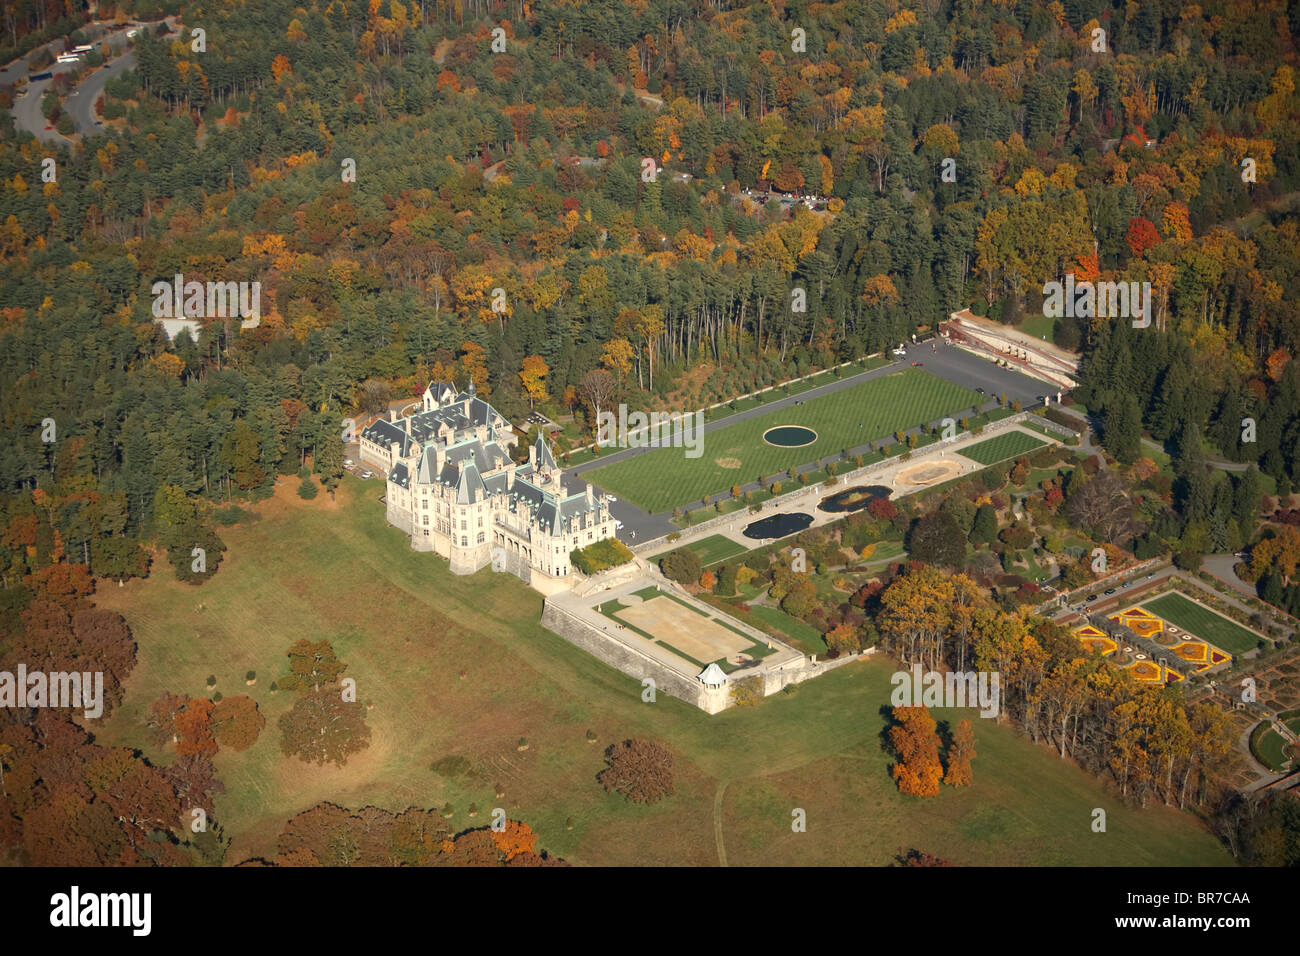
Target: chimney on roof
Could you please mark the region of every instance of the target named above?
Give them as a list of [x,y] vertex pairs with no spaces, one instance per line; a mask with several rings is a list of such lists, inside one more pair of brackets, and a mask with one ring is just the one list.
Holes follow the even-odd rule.
[[588,483],[586,485],[586,496],[588,507],[594,507],[594,496],[592,484]]
[[536,445],[529,445],[529,463],[532,468],[536,468]]
[[506,479],[507,481],[506,490],[509,491],[514,487],[516,464],[512,461],[508,461],[506,468]]
[[391,407],[388,410],[388,422],[396,422],[396,410]]

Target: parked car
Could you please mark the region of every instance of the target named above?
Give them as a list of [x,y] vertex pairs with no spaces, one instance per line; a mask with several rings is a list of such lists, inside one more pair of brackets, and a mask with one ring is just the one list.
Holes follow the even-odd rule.
[[1108,596],[1113,594],[1116,592],[1116,588],[1113,587],[1105,590],[1104,594]]
[[981,387],[979,387],[975,390],[978,394],[982,395],[986,394],[985,389]]
[[614,523],[616,530],[621,530],[623,527],[623,523],[616,519]]
[[345,467],[349,467],[349,468],[354,466],[353,460],[349,458],[345,458],[344,463]]
[[368,470],[361,473],[360,478],[366,480],[370,479],[374,477],[373,472]]
[[1098,595],[1092,594],[1087,597],[1086,602],[1092,602],[1098,600]]
[[615,496],[607,495],[607,500],[612,503],[615,503],[619,500]]

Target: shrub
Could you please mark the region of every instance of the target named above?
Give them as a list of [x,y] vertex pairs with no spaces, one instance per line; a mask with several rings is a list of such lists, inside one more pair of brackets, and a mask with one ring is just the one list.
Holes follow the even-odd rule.
[[312,478],[308,477],[301,480],[297,494],[304,500],[312,500],[318,495],[318,489]]
[[735,682],[731,690],[731,696],[737,707],[751,706],[761,700],[763,695],[763,681],[761,677],[755,676]]
[[571,565],[584,574],[594,574],[623,564],[633,560],[634,556],[630,549],[616,538],[611,537],[593,543],[583,548],[572,551],[570,557]]
[[728,564],[723,566],[720,570],[715,590],[716,594],[723,596],[735,595],[738,572],[736,565]]

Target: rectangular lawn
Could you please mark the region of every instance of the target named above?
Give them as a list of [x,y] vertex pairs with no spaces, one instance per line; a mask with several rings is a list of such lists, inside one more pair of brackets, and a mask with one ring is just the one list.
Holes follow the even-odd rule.
[[[911,428],[972,407],[982,400],[975,392],[918,369],[909,368],[796,405],[704,434],[702,457],[687,459],[684,448],[659,448],[590,472],[585,476],[596,485],[655,513],[694,503],[709,495],[764,478],[893,434],[897,430]],[[782,448],[765,443],[762,435],[771,428],[785,424],[805,426],[817,432],[817,440],[800,448]]]
[[736,555],[745,553],[747,549],[742,545],[722,535],[713,535],[688,545],[689,550],[695,552],[701,561],[702,565],[707,566],[723,561]]
[[1046,443],[1020,431],[1009,431],[1005,433],[965,448],[957,452],[962,456],[987,466],[1036,450]]
[[1258,636],[1230,620],[1200,605],[1177,593],[1168,593],[1141,606],[1178,627],[1236,656],[1254,648],[1259,640]]

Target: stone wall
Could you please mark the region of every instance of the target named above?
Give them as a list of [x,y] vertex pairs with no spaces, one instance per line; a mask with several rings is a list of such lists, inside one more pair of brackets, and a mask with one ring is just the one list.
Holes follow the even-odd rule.
[[807,656],[783,666],[769,669],[764,676],[764,696],[769,696],[780,691],[787,686],[799,683],[822,675],[836,668],[861,658],[873,656],[876,650],[873,646],[855,655],[843,655],[833,660],[814,661]]
[[541,623],[570,643],[640,682],[648,677],[654,679],[656,689],[682,700],[710,714],[718,713],[731,704],[728,685],[714,689],[680,675],[547,600],[544,605]]
[[[588,622],[555,605],[549,599],[545,602],[541,621],[543,625],[575,646],[640,682],[648,677],[654,679],[656,689],[693,705],[711,715],[734,705],[730,681],[718,688],[708,687],[698,681],[680,675]],[[870,648],[857,655],[846,655],[834,660],[815,661],[803,655],[785,665],[769,668],[763,672],[763,696],[767,697],[791,685],[815,678],[841,666],[874,654],[876,648]]]

